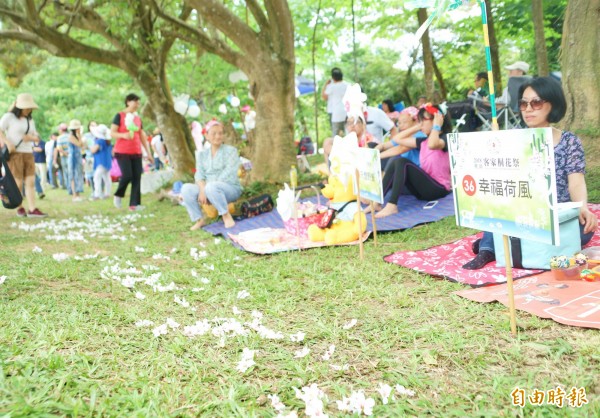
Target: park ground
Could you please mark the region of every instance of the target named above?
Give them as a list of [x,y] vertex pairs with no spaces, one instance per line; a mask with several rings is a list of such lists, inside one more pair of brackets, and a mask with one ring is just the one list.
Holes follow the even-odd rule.
[[[334,402],[360,390],[375,400],[373,415],[387,417],[410,416],[600,416],[600,332],[566,326],[518,311],[518,337],[510,336],[507,309],[499,304],[477,304],[452,294],[465,287],[383,262],[382,257],[398,250],[418,250],[474,233],[456,226],[453,217],[402,232],[381,234],[378,245],[367,241],[364,260],[359,260],[357,247],[326,248],[266,256],[246,254],[202,231],[190,232],[186,211],[151,194],[142,197],[147,210],[133,214],[113,208],[112,201],[72,203],[63,191],[51,191],[39,206],[52,215],[44,220],[18,219],[13,211],[0,210],[0,276],[7,276],[0,288],[0,415],[13,417],[34,416],[175,416],[260,417],[278,415],[268,396],[277,394],[287,409],[304,415],[305,402],[297,398],[294,389],[316,384],[327,396],[326,411],[331,416],[343,416]],[[585,388],[588,403],[579,408],[542,405],[513,406],[510,393],[516,388],[545,391],[557,388]],[[595,143],[587,148],[590,201],[600,202],[600,162]],[[398,394],[384,406],[377,390],[381,384],[402,385],[415,395]],[[241,363],[244,347],[255,351],[252,362]],[[211,323],[212,330],[202,335],[202,324]],[[304,348],[311,350],[304,358],[294,356]],[[182,328],[207,320],[184,333]],[[322,356],[333,351],[328,361]]]

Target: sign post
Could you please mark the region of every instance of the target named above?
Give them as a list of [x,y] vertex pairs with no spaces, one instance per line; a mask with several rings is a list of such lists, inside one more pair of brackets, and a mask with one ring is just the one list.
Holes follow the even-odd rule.
[[380,158],[380,151],[376,149],[365,148],[361,148],[356,151],[356,157],[357,177],[360,176],[361,181],[355,185],[355,192],[359,197],[358,206],[361,211],[361,200],[369,200],[369,204],[371,208],[371,216],[374,235],[374,242],[377,246],[377,230],[373,207],[373,201],[383,205],[384,199]]

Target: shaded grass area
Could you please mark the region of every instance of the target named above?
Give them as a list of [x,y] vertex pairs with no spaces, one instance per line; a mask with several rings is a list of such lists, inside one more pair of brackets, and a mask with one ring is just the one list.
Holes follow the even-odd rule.
[[[293,388],[316,383],[329,396],[328,414],[342,417],[334,402],[360,388],[376,399],[375,416],[598,416],[600,412],[600,332],[566,326],[519,312],[520,335],[515,339],[510,336],[506,309],[498,304],[476,304],[451,294],[464,287],[382,262],[382,257],[395,251],[421,249],[470,234],[470,230],[456,228],[453,217],[400,233],[380,234],[378,247],[367,241],[364,260],[358,260],[358,247],[337,247],[259,257],[245,253],[200,231],[190,232],[186,210],[144,195],[147,210],[138,216],[125,216],[107,201],[72,204],[63,191],[52,191],[39,206],[56,220],[95,215],[110,217],[123,228],[115,233],[125,241],[108,236],[86,236],[89,242],[47,241],[45,231],[17,229],[13,223],[35,226],[44,221],[16,218],[13,211],[0,210],[0,223],[4,230],[0,252],[0,274],[8,277],[0,287],[0,413],[12,416],[257,416],[276,416],[265,395],[277,393],[288,408],[303,411],[304,403],[295,397]],[[189,339],[180,329],[204,318],[238,318],[241,322],[250,321],[253,309],[263,314],[262,324],[285,335],[284,340],[263,339],[255,332],[222,340],[211,333]],[[511,405],[510,392],[517,386],[527,390],[584,387],[589,403],[581,408],[528,405],[523,409]],[[100,274],[109,263],[156,266],[162,284],[175,283],[180,290],[160,293],[139,282],[132,290]],[[376,391],[379,383],[400,384],[417,392],[414,397],[398,397],[384,406]],[[135,327],[136,320],[150,320],[162,325],[170,317],[182,325],[157,338],[150,328]],[[244,347],[256,350],[256,365],[243,373],[235,370]],[[196,260],[189,254],[192,247],[207,252],[207,257]],[[294,358],[294,352],[304,346],[312,350],[306,358]],[[307,333],[304,342],[291,342],[289,336],[300,331]],[[336,348],[330,362],[320,358],[332,343]],[[185,298],[192,305],[187,308],[174,302],[174,295]],[[99,257],[80,261],[73,258],[99,252]],[[66,253],[71,257],[59,263],[52,254]],[[343,329],[352,318],[359,320],[355,328]],[[238,299],[238,292],[246,290],[251,297]],[[331,365],[347,365],[347,370],[334,370]],[[143,301],[135,297],[136,290],[147,296]],[[234,305],[243,313],[233,315]]]

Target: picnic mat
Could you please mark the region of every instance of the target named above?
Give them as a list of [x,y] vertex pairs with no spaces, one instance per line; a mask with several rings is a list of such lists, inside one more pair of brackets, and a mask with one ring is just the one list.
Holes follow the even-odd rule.
[[[496,267],[495,262],[490,263],[485,267],[479,270],[466,270],[461,267],[475,256],[470,248],[474,240],[481,237],[483,233],[479,233],[450,243],[441,245],[418,251],[400,251],[384,257],[384,261],[392,263],[421,272],[452,281],[476,287],[506,283],[505,271],[503,267]],[[518,279],[540,273],[544,270],[534,270],[513,268],[513,278]],[[597,231],[587,247],[600,245],[600,231]],[[590,208],[596,215],[600,215],[600,204],[589,204]]]
[[[549,318],[557,322],[568,325],[600,329],[600,282],[588,282],[580,280],[572,281],[557,281],[550,270],[541,274],[521,279],[513,284],[516,309],[522,310],[534,315],[544,318]],[[497,301],[508,307],[508,299],[507,284],[496,286],[474,288],[455,292],[455,294],[473,301],[485,303]]]
[[[326,246],[325,242],[313,242],[306,238],[301,237],[288,233],[284,228],[259,228],[235,234],[229,234],[229,238],[235,246],[245,251],[262,255],[288,251],[299,250]],[[370,232],[366,232],[362,238],[363,243],[368,239]],[[359,241],[357,240],[352,242],[338,245],[358,245]]]
[[[413,195],[402,195],[398,202],[399,213],[382,219],[377,219],[376,223],[378,232],[387,232],[408,229],[420,224],[437,221],[448,216],[454,215],[454,210],[453,195],[451,194],[441,199],[438,204],[432,209],[422,209],[427,202],[418,200]],[[238,235],[243,232],[261,228],[284,229],[283,221],[275,209],[273,211],[251,218],[237,221],[234,227],[230,229],[226,229],[221,221],[210,224],[203,227],[204,230],[214,235],[222,235],[228,239],[228,234]],[[367,231],[372,231],[371,216],[369,213],[366,218],[368,222]],[[317,203],[317,197],[313,197],[301,200],[304,202],[309,201],[313,203]],[[328,200],[321,197],[321,201],[324,205]]]

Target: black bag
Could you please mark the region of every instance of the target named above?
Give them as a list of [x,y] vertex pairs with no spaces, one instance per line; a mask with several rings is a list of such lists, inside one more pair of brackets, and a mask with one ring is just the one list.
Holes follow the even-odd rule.
[[[8,162],[10,159],[10,153],[6,144],[2,146],[2,147],[0,150],[0,158],[4,161]],[[16,146],[15,149],[18,148],[23,141],[22,139]]]
[[339,210],[337,210],[333,208],[328,208],[325,214],[317,225],[319,228],[324,229],[331,227],[332,224],[335,219],[338,212],[342,212],[349,204],[355,202],[353,201],[349,201],[344,204]]
[[0,198],[4,207],[8,209],[14,209],[20,206],[23,200],[21,192],[10,170],[6,161],[2,157],[1,164],[4,169],[4,176],[1,175],[1,166],[0,168]]
[[241,204],[241,218],[244,219],[254,217],[259,215],[265,213],[272,211],[274,207],[273,201],[270,195],[264,194],[249,200]]

